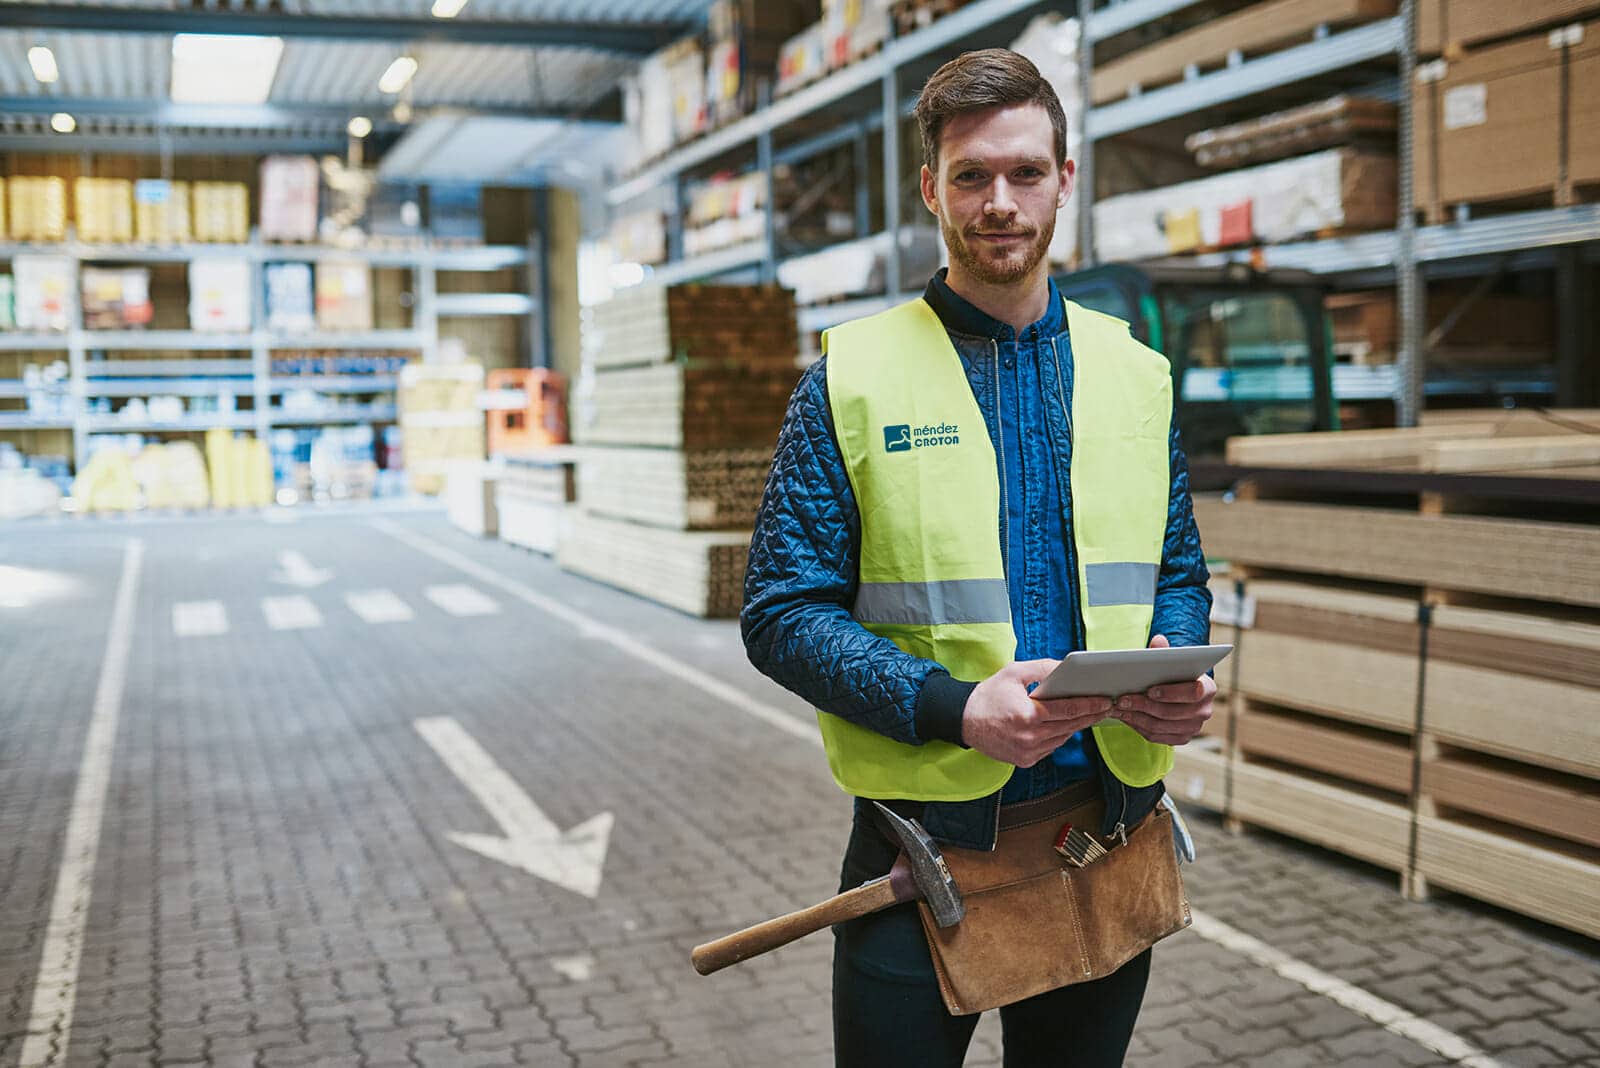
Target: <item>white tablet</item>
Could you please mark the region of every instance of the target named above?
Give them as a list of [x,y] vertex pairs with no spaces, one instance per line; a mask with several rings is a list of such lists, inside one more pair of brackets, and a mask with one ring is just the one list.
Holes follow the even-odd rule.
[[1194,680],[1216,665],[1233,650],[1231,643],[1205,646],[1074,652],[1065,657],[1057,668],[1033,690],[1031,697],[1044,700],[1091,696],[1115,697],[1143,692],[1154,686]]

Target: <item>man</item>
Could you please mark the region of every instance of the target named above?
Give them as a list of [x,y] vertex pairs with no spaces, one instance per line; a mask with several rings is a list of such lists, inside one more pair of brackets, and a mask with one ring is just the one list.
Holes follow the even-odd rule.
[[[993,850],[1003,807],[1070,789],[1098,789],[1105,802],[1105,836],[1136,826],[1159,800],[1171,750],[1195,736],[1209,716],[1215,687],[1209,677],[1121,699],[1032,700],[1028,690],[1073,649],[1206,643],[1210,600],[1183,455],[1172,422],[1167,362],[1130,339],[1122,322],[1066,305],[1049,279],[1046,252],[1058,210],[1071,196],[1075,166],[1066,156],[1066,122],[1056,95],[1028,59],[996,48],[959,56],[930,77],[916,109],[924,150],[922,199],[939,221],[951,266],[931,279],[923,299],[828,332],[824,359],[807,371],[791,400],[752,544],[741,630],[756,667],[816,706],[834,778],[859,800],[842,870],[842,890],[888,872],[896,852],[864,798],[886,799],[948,845]],[[960,1065],[978,1017],[946,1013],[915,909],[901,905],[838,928],[834,969],[835,1054],[840,1065]],[[1007,1065],[1120,1065],[1147,985],[1149,950],[1110,976],[1032,997],[1001,1009]]]

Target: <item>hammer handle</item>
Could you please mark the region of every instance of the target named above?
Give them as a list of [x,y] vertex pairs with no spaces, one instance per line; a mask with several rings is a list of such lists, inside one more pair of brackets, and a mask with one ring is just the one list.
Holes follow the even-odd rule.
[[851,920],[899,903],[903,898],[886,875],[806,909],[767,921],[694,948],[691,958],[695,970],[702,975],[709,975],[725,967],[780,947],[823,928]]

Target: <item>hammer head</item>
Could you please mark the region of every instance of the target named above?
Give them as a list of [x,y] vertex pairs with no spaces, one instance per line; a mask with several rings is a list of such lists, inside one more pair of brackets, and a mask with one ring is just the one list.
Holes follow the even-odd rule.
[[916,820],[904,819],[882,804],[873,802],[900,842],[909,862],[914,881],[940,928],[953,926],[964,918],[965,908],[958,888],[936,843]]

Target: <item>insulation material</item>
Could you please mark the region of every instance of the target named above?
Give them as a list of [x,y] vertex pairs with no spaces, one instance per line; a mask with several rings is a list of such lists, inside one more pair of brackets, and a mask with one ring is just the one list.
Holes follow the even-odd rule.
[[192,224],[194,239],[201,242],[230,243],[245,243],[249,238],[250,220],[248,187],[242,182],[195,182],[192,186]]
[[317,160],[310,156],[270,156],[262,161],[260,169],[260,231],[263,239],[308,242],[316,238],[318,230],[318,199],[320,176]]
[[57,177],[13,176],[8,181],[9,219],[9,237],[16,241],[63,241],[66,235],[67,205],[66,184],[64,179]]
[[1250,202],[1255,241],[1268,244],[1316,235],[1323,232],[1393,227],[1396,210],[1396,171],[1393,157],[1347,149],[1336,149],[1158,189],[1109,198],[1094,205],[1096,233],[1101,257],[1113,261],[1157,257],[1175,252],[1168,220],[1181,220],[1186,212],[1199,212],[1200,246],[1219,246],[1222,241],[1222,211]]
[[480,460],[484,458],[485,420],[477,399],[486,379],[482,364],[465,361],[451,364],[408,363],[400,372],[399,419],[404,445],[404,464],[412,490],[435,495],[441,492],[450,460]]
[[826,24],[819,22],[787,40],[780,51],[775,95],[786,95],[820,78],[827,72]]
[[269,329],[282,333],[304,333],[313,331],[316,326],[312,270],[311,265],[306,263],[275,263],[265,265],[266,303]]
[[[1047,13],[1034,18],[1011,46],[1012,50],[1031,60],[1055,91],[1062,104],[1068,130],[1067,155],[1070,160],[1078,159],[1081,152],[1084,111],[1079,64],[1080,24],[1077,19]],[[1052,263],[1070,265],[1077,262],[1080,197],[1074,194],[1057,214],[1055,231],[1049,246],[1049,258]]]
[[623,80],[624,119],[628,132],[627,144],[636,150],[629,167],[638,167],[666,153],[674,145],[673,101],[667,64],[662,53],[656,53],[640,63],[635,74]]
[[[796,304],[804,306],[832,299],[884,291],[888,239],[881,234],[828,248],[810,255],[795,257],[778,264],[779,284],[794,291]],[[907,226],[900,229],[901,278],[917,288],[939,268],[942,246],[937,229],[930,226],[915,227]]]
[[696,187],[691,191],[684,235],[684,253],[688,256],[764,238],[767,212],[767,178],[762,172],[750,172],[736,177],[720,177]]
[[128,243],[134,238],[133,183],[124,179],[79,177],[74,183],[74,207],[77,237],[82,241],[102,243]]
[[154,244],[178,244],[190,241],[192,236],[190,205],[190,187],[188,182],[149,179],[134,182],[135,231],[138,242]]
[[649,210],[619,216],[613,221],[609,233],[612,249],[618,261],[644,264],[658,264],[667,260],[667,223],[665,213],[658,210]]
[[225,258],[203,258],[192,261],[189,266],[190,322],[192,330],[208,332],[244,332],[251,328],[252,311],[250,263],[245,259]]
[[15,282],[15,324],[19,331],[65,331],[71,323],[74,269],[73,261],[67,257],[18,254],[11,260]]

